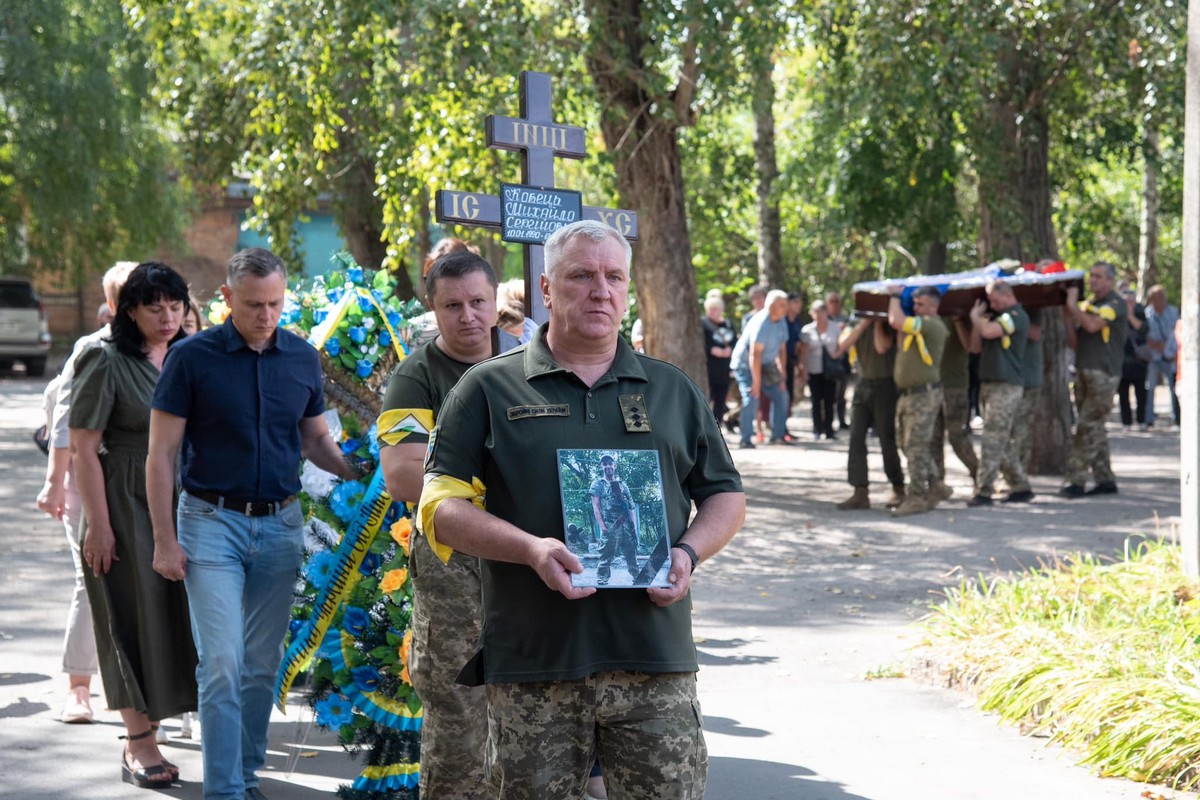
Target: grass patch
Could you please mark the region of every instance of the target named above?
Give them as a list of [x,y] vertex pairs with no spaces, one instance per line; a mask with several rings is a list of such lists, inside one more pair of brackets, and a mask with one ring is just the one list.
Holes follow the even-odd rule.
[[877,666],[865,673],[864,680],[875,680],[902,678],[907,676],[903,665],[896,663],[890,663]]
[[922,657],[950,673],[952,681],[977,693],[981,707],[1083,754],[1083,763],[1095,766],[1101,774],[1192,790],[1200,780],[1200,587],[1183,575],[1177,546],[1161,542],[1142,542],[1128,547],[1123,560],[1106,562],[1080,554],[1008,579],[966,581],[946,593],[947,597],[923,623]]

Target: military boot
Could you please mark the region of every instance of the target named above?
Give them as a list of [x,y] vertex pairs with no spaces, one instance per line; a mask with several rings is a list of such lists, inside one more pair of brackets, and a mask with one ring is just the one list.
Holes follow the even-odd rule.
[[852,496],[836,504],[836,507],[841,510],[846,510],[869,509],[870,505],[868,487],[855,487]]
[[906,516],[925,512],[929,510],[928,499],[927,495],[918,494],[914,492],[908,494],[904,501],[896,508],[892,510],[892,515],[896,517]]
[[935,506],[943,500],[949,500],[954,493],[954,490],[946,485],[946,481],[931,481],[929,487],[929,498]]
[[885,504],[886,508],[893,509],[904,503],[906,493],[904,484],[896,484],[892,486],[892,492]]

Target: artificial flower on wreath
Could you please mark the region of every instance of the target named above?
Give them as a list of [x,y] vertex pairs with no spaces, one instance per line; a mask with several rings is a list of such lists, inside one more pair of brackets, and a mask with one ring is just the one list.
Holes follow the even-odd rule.
[[[411,525],[406,505],[386,501],[378,466],[379,452],[374,422],[391,369],[406,355],[411,320],[425,311],[416,301],[402,302],[394,297],[394,280],[384,271],[363,270],[345,253],[334,256],[334,270],[290,289],[280,324],[304,337],[320,351],[328,405],[338,411],[342,455],[370,468],[362,480],[337,482],[326,496],[300,495],[307,522],[307,551],[286,648],[308,656],[290,664],[286,656],[280,674],[281,702],[297,673],[306,671],[308,700],[318,725],[336,732],[343,745],[363,758],[364,768],[353,784],[340,786],[337,795],[348,800],[411,800],[417,796],[421,704],[411,684],[407,668],[412,598],[408,566]],[[363,521],[386,502],[386,509],[372,528]]]

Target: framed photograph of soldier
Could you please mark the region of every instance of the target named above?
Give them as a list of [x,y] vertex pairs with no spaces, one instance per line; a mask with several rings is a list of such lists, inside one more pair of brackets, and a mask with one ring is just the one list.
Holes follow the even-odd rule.
[[658,451],[654,450],[562,449],[557,451],[559,481],[563,512],[563,536],[568,548],[583,562],[584,572],[572,575],[572,584],[577,587],[616,588],[667,587],[670,567],[670,543]]

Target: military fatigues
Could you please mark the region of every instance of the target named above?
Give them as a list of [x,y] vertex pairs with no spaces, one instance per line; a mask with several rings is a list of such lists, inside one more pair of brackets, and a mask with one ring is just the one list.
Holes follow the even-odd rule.
[[[477,650],[481,632],[481,583],[479,559],[456,552],[444,566],[423,536],[411,536],[410,574],[414,591],[411,627],[413,634],[409,668],[412,683],[424,705],[421,739],[420,794],[427,798],[489,798],[485,773],[487,730],[487,698],[483,688],[457,685],[454,679]],[[396,369],[389,382],[378,427],[380,445],[427,444],[434,419],[448,393],[471,365],[453,360],[432,341],[415,349]]]
[[[1027,474],[1030,468],[1031,442],[1031,426],[1037,412],[1043,379],[1043,349],[1041,341],[1029,339],[1026,344],[1026,350],[1023,362],[1024,387],[1021,401],[1013,427],[1011,442],[1011,451],[1015,460]],[[1001,472],[1009,486],[1013,486],[1015,475],[1011,470],[1011,465],[1001,463]]]
[[635,579],[639,571],[637,559],[637,536],[633,521],[633,501],[628,487],[619,478],[611,482],[602,477],[593,482],[589,491],[589,496],[597,499],[604,526],[597,577],[601,585],[607,584],[611,574],[612,563],[618,552],[624,560],[631,579]]
[[1012,450],[1012,432],[1024,391],[1025,377],[1023,363],[1030,322],[1028,313],[1018,304],[995,315],[994,321],[1006,332],[999,338],[983,339],[979,370],[981,382],[980,398],[983,414],[983,429],[979,471],[976,478],[977,494],[988,497],[994,493],[996,479],[1003,463],[1011,476],[1010,491],[1029,491],[1028,480],[1022,467]]
[[[580,797],[595,751],[606,768],[606,782],[613,797],[701,798],[705,792],[706,762],[693,674],[697,670],[689,597],[663,608],[652,604],[644,591],[603,590],[585,599],[571,601],[551,591],[527,565],[483,561],[484,621],[482,648],[463,676],[488,685],[490,734],[489,765],[493,792],[501,800]],[[670,539],[675,542],[686,530],[691,506],[716,494],[742,491],[740,478],[701,391],[676,367],[635,352],[621,339],[610,371],[589,387],[554,361],[542,326],[526,348],[491,359],[469,370],[447,399],[427,464],[427,491],[446,484],[484,484],[487,512],[537,536],[564,537],[557,462],[558,448],[658,451]],[[443,426],[455,436],[440,435]]]
[[924,497],[931,483],[939,478],[938,469],[932,453],[931,444],[943,398],[940,380],[940,363],[948,333],[945,324],[938,317],[915,317],[921,323],[919,332],[932,363],[927,364],[923,359],[920,344],[916,339],[917,333],[898,332],[897,352],[894,370],[894,379],[899,392],[897,407],[897,426],[901,448],[906,458],[910,484],[908,494],[913,497]]
[[1128,334],[1127,312],[1124,300],[1113,290],[1104,298],[1093,301],[1090,305],[1106,322],[1106,326],[1094,334],[1080,328],[1077,332],[1075,395],[1077,423],[1068,464],[1068,484],[1085,487],[1090,472],[1097,483],[1116,482],[1111,466],[1105,423],[1111,411],[1113,396],[1121,377],[1125,340]]
[[938,479],[944,478],[945,472],[944,461],[945,457],[943,440],[948,441],[953,451],[974,479],[978,472],[978,461],[970,438],[969,423],[969,355],[959,339],[952,319],[944,318],[948,333],[941,363],[941,378],[943,394],[942,413],[938,419],[932,442],[933,454],[938,470]]
[[[867,436],[870,428],[874,427],[878,436],[886,476],[893,486],[900,487],[904,486],[904,475],[896,443],[896,413],[897,391],[893,376],[895,350],[890,348],[886,354],[879,354],[875,347],[873,330],[868,329],[857,342],[855,349],[859,371],[859,379],[852,398],[848,468],[848,483],[855,488],[869,487],[867,447]],[[881,320],[874,324],[887,324]]]

